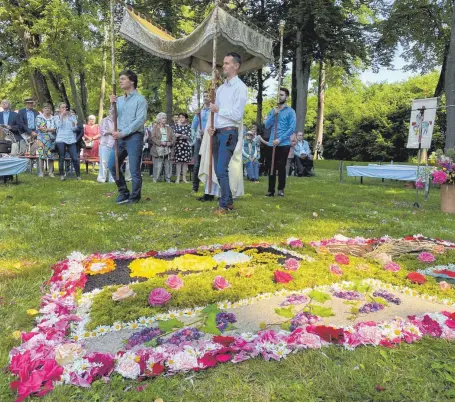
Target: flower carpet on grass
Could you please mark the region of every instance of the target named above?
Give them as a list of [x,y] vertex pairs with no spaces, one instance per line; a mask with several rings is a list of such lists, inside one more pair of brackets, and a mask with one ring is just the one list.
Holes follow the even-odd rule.
[[52,277],[45,286],[35,328],[17,333],[22,343],[10,352],[10,371],[18,377],[11,385],[21,401],[29,396],[42,396],[59,384],[65,383],[88,387],[96,378],[107,380],[115,372],[130,380],[186,371],[199,371],[226,362],[237,363],[257,356],[267,360],[279,360],[300,350],[319,348],[334,344],[347,349],[368,345],[392,347],[400,343],[413,343],[425,336],[455,340],[455,291],[451,285],[427,274],[434,270],[426,266],[447,267],[455,260],[455,243],[417,236],[396,240],[386,237],[374,239],[336,237],[304,245],[298,238],[290,238],[280,246],[263,243],[253,245],[235,244],[205,246],[192,249],[139,253],[125,251],[87,256],[74,252],[65,260],[54,265]]

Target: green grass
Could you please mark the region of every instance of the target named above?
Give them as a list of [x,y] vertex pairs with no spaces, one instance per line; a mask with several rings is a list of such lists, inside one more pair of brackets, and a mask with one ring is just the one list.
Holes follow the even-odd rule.
[[[153,184],[148,176],[144,177],[143,202],[132,206],[115,206],[114,185],[96,183],[94,175],[83,175],[83,182],[65,181],[22,174],[19,185],[0,185],[0,304],[0,367],[7,366],[9,350],[18,343],[10,335],[15,330],[30,330],[34,321],[26,313],[26,309],[39,307],[40,285],[50,277],[50,265],[77,249],[85,253],[104,252],[125,248],[140,251],[235,241],[254,242],[262,240],[275,242],[297,234],[305,241],[327,238],[339,233],[349,236],[375,237],[387,234],[396,237],[417,233],[454,240],[455,218],[439,211],[439,190],[433,187],[428,203],[420,197],[421,209],[413,210],[415,191],[403,187],[402,182],[365,179],[361,186],[358,179],[348,178],[340,185],[337,161],[321,161],[316,166],[317,177],[311,178],[289,178],[285,199],[265,199],[266,179],[259,184],[246,183],[246,195],[236,203],[238,209],[227,216],[217,218],[213,216],[214,203],[199,203],[190,192],[190,185]],[[455,375],[452,371],[455,343],[439,340],[426,340],[419,343],[390,350],[378,348],[360,348],[352,352],[336,348],[298,353],[279,363],[254,360],[234,365],[228,364],[200,373],[157,378],[146,382],[147,388],[141,392],[134,391],[138,383],[124,380],[116,376],[107,384],[97,382],[92,388],[60,387],[46,397],[47,401],[154,400],[158,397],[168,401],[293,400],[429,400],[434,401],[453,400],[455,396]],[[7,385],[13,378],[6,374],[0,377],[0,400],[15,400]],[[376,391],[377,385],[386,389],[381,392]]]

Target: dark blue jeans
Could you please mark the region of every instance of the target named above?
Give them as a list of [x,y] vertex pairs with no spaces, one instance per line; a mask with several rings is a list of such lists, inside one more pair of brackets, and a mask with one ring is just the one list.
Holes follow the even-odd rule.
[[233,204],[233,200],[229,182],[229,172],[228,167],[238,141],[238,130],[227,130],[229,131],[216,132],[213,138],[213,155],[216,175],[220,186],[221,196],[218,207],[226,209],[228,206]]
[[74,167],[77,177],[80,177],[80,162],[79,155],[77,149],[76,143],[71,144],[67,144],[62,142],[55,143],[57,151],[59,155],[59,172],[60,176],[65,175],[64,165],[65,159],[65,151],[68,151]]
[[[120,169],[119,171],[119,180],[116,179],[116,184],[118,188],[119,194],[134,201],[139,201],[141,197],[142,179],[140,170],[143,142],[143,133],[136,132],[124,138],[118,140],[118,153],[119,165],[120,167],[128,156],[132,180],[132,190],[130,195],[123,173]],[[116,178],[115,165],[115,153],[114,149],[110,155],[108,166],[113,177]]]
[[193,191],[197,192],[199,188],[199,183],[200,181],[198,175],[200,164],[200,157],[199,153],[201,145],[201,139],[196,139],[194,146],[194,156],[193,177],[193,183],[192,187]]

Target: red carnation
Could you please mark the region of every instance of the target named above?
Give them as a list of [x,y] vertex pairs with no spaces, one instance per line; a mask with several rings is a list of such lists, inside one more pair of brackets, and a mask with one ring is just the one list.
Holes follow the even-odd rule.
[[416,284],[423,284],[427,281],[424,275],[421,274],[416,272],[412,272],[407,275],[407,279]]
[[274,278],[276,283],[287,283],[294,280],[293,276],[287,273],[278,270],[274,272]]
[[226,347],[227,347],[235,341],[235,338],[230,336],[215,336],[211,339],[216,343],[221,344]]
[[321,325],[319,326],[309,326],[306,328],[307,332],[312,333],[317,335],[325,341],[331,343],[335,343],[343,339],[344,335],[343,329],[336,328],[328,326]]

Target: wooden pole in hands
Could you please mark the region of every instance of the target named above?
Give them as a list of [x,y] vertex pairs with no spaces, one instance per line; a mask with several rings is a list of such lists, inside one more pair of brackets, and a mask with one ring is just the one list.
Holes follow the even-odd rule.
[[[218,25],[218,12],[219,0],[215,0],[215,11],[214,9],[215,17],[215,31],[213,39],[213,46],[212,69],[212,80],[211,99],[211,103],[214,104],[216,100],[216,94],[217,74],[216,65],[217,47]],[[208,189],[208,193],[211,194],[212,190],[212,185],[213,179],[212,175],[213,165],[213,134],[209,140],[209,168]],[[211,112],[211,129],[214,130],[215,129],[214,122],[214,112]]]
[[[110,20],[111,42],[111,52],[112,74],[112,94],[116,96],[116,83],[115,60],[115,46],[114,23],[114,0],[110,0]],[[119,181],[119,168],[118,153],[118,142],[116,139],[114,145],[115,160],[116,180]],[[113,116],[114,132],[118,131],[117,120],[118,116],[117,109],[117,102],[112,103],[113,112]]]
[[[280,53],[279,66],[278,77],[277,100],[277,106],[279,106],[280,89],[281,85],[282,77],[282,70],[283,48],[283,43],[284,29],[285,25],[284,21],[280,21]],[[270,175],[274,175],[275,165],[275,160],[276,146],[277,145],[273,144],[272,156],[271,167]],[[274,135],[272,139],[272,143],[277,137],[278,129],[278,113],[276,113],[275,118]]]

